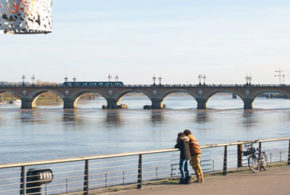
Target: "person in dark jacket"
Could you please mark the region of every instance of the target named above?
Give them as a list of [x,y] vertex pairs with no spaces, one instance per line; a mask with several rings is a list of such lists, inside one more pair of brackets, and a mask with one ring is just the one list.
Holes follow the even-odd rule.
[[175,148],[178,148],[180,151],[180,160],[179,167],[181,175],[180,182],[181,184],[188,183],[189,183],[190,179],[188,165],[191,158],[190,150],[189,145],[189,138],[183,133],[179,133],[178,136],[177,141],[177,145],[176,143]]

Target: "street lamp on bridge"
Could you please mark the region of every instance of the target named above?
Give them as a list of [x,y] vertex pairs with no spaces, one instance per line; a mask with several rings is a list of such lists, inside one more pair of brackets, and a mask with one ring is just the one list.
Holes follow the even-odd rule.
[[68,81],[68,77],[66,75],[64,78],[65,83],[66,82]]
[[156,85],[156,76],[154,74],[152,78],[153,80],[153,85]]
[[205,76],[207,75],[203,75],[204,84],[205,86],[205,81],[207,77]]
[[246,85],[251,85],[252,77],[248,75],[247,74],[245,78],[246,80]]
[[203,85],[205,85],[205,81],[207,77],[206,76],[205,74],[201,75],[203,74],[200,74],[198,75],[199,83],[200,86],[203,78]]
[[117,74],[115,77],[115,81],[117,82],[119,78]]
[[159,81],[159,85],[161,86],[162,77],[160,75],[158,79]]
[[200,74],[198,76],[199,81],[199,85],[201,85],[201,81],[203,76]]
[[111,74],[109,74],[108,77],[109,82],[110,82],[112,78]]
[[25,85],[25,81],[26,77],[25,75],[22,75],[22,85],[24,86]]
[[76,77],[74,75],[73,80],[73,82],[76,82]]
[[32,86],[34,86],[35,76],[33,74],[31,78],[32,80]]

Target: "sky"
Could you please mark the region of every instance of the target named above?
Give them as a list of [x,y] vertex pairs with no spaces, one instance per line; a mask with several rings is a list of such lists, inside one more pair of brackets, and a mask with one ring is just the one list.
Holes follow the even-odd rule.
[[284,70],[286,84],[290,84],[290,0],[284,0],[152,0],[88,0],[84,1],[76,0],[53,0],[53,33],[45,35],[8,35],[0,34],[0,81],[20,82],[23,74],[30,80],[31,76],[35,74],[36,80],[55,82],[63,82],[66,75],[71,81],[74,76],[79,81],[105,81],[110,73],[114,78],[117,74],[119,79],[126,84],[151,84],[153,75],[162,77],[162,83],[175,84],[198,84],[198,74],[206,75],[206,83],[213,84],[236,84],[245,83],[245,75],[251,75],[253,84],[275,84],[280,83],[278,77],[274,77],[275,71],[279,69]]

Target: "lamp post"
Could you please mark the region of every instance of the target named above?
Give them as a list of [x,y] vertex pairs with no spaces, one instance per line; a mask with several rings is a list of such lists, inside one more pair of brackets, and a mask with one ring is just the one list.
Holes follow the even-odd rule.
[[115,81],[117,82],[119,78],[117,74],[115,77]]
[[207,77],[205,76],[207,75],[203,75],[202,77],[204,81],[204,85],[205,85],[205,81]]
[[73,80],[73,82],[76,82],[76,77],[74,75]]
[[22,85],[24,86],[25,85],[25,81],[26,77],[25,75],[22,75]]
[[33,74],[31,78],[32,80],[32,86],[34,86],[34,84],[35,76]]
[[156,76],[154,74],[152,78],[153,80],[153,84],[155,87],[156,83]]
[[161,86],[162,77],[160,75],[158,79],[159,81],[159,86]]
[[198,76],[199,81],[199,85],[201,85],[201,81],[203,76],[200,74]]
[[110,82],[112,78],[111,74],[109,74],[108,77],[109,82]]
[[252,78],[253,77],[249,76],[249,85],[251,85]]
[[245,78],[246,80],[246,85],[251,85],[251,83],[252,77],[248,75],[247,74]]
[[66,75],[64,78],[65,83],[66,82],[68,81],[68,77]]

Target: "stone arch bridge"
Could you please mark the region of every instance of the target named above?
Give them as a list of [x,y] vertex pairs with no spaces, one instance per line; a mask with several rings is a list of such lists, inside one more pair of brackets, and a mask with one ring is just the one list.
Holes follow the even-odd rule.
[[114,86],[106,86],[98,87],[100,86],[84,87],[70,87],[59,85],[54,86],[50,85],[48,86],[0,86],[0,93],[9,92],[21,99],[21,108],[26,109],[34,108],[37,97],[41,94],[49,91],[58,94],[63,100],[65,109],[71,109],[76,108],[76,102],[81,95],[85,93],[98,93],[106,99],[107,103],[106,108],[111,109],[115,109],[120,108],[119,102],[122,97],[128,93],[142,93],[150,99],[152,104],[148,108],[155,109],[163,109],[163,101],[170,93],[185,93],[191,95],[197,102],[197,109],[206,109],[208,99],[216,93],[225,92],[236,94],[244,101],[244,109],[252,109],[252,104],[256,97],[266,92],[277,92],[284,95],[290,100],[290,85],[136,85]]

